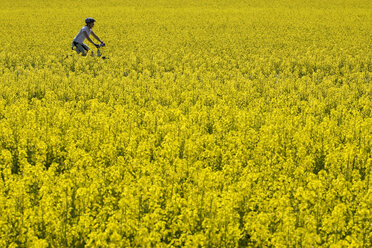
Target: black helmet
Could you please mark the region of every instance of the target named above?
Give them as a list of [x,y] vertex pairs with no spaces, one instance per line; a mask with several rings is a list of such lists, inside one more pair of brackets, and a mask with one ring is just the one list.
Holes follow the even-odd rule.
[[85,20],[86,24],[92,23],[96,22],[95,19],[91,18],[86,18]]

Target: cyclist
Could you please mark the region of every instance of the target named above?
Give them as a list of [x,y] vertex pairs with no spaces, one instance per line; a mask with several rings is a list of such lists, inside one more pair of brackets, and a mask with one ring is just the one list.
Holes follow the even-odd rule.
[[[100,39],[92,30],[96,21],[92,18],[86,18],[85,20],[86,26],[82,27],[80,31],[73,40],[72,47],[73,50],[75,46],[76,47],[76,51],[79,55],[81,52],[83,56],[86,56],[90,48],[84,43],[85,38],[86,39],[98,48],[105,45],[103,41],[100,40]],[[90,34],[97,40],[101,43],[101,45],[97,44],[91,40],[90,36],[89,38]]]

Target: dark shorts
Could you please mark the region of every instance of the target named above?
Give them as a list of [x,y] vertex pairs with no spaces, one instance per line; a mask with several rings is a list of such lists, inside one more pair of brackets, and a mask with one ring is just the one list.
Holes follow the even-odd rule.
[[73,41],[72,46],[73,48],[76,47],[78,54],[79,52],[83,52],[82,50],[88,51],[89,49],[89,48],[86,44],[82,43],[80,43]]

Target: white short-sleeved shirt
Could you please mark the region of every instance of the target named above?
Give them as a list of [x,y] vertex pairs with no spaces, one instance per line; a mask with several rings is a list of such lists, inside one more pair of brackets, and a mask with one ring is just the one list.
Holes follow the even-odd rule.
[[84,36],[83,32],[86,31],[89,37],[89,35],[90,35],[92,31],[88,26],[84,26],[76,36],[73,41],[79,43],[83,43],[86,37]]

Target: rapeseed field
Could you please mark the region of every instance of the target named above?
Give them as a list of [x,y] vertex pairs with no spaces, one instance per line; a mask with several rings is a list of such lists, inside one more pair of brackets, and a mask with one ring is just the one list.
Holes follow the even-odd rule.
[[[0,247],[295,247],[372,247],[372,231],[371,151],[372,143],[372,2],[368,0],[276,0],[207,0],[203,1],[155,0],[58,1],[54,0],[1,0],[0,27]],[[107,45],[99,50],[109,59],[77,55],[71,48],[71,41],[84,24],[85,17],[94,17],[97,21],[93,30]]]

